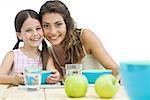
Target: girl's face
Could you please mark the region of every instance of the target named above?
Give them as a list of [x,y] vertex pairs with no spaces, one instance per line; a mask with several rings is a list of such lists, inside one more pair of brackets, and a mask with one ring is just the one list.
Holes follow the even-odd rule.
[[53,45],[58,45],[62,42],[65,37],[66,33],[66,25],[63,18],[60,14],[56,13],[47,13],[43,15],[42,20],[42,24],[44,32],[44,34],[48,41]]
[[22,39],[24,43],[25,46],[36,47],[37,47],[41,44],[43,37],[44,39],[43,35],[43,31],[40,23],[39,20],[38,20],[30,17],[26,19],[22,26],[21,31],[22,32],[18,33],[18,37]]

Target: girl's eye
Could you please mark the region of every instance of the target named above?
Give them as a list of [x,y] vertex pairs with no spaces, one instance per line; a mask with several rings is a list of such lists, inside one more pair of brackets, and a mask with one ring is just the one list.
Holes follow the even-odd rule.
[[40,30],[42,28],[38,27],[40,28],[36,28],[36,30]]
[[26,32],[30,32],[32,30],[29,29],[27,30],[26,31]]

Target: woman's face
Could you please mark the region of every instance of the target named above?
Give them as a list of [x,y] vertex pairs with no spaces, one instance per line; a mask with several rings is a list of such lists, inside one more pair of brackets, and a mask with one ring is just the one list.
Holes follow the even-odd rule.
[[48,41],[53,45],[58,45],[62,42],[65,37],[66,33],[66,26],[65,22],[63,18],[60,14],[56,13],[47,13],[43,15],[42,18],[42,24],[44,32],[44,34]]

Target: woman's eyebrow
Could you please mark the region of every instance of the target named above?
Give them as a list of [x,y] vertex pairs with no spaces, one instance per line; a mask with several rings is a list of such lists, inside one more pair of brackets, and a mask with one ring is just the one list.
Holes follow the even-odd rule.
[[43,24],[50,24],[47,22],[43,22]]
[[57,21],[54,23],[62,23],[62,21]]

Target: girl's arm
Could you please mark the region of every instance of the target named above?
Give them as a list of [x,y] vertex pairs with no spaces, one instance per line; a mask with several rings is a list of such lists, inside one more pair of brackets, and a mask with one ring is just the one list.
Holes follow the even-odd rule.
[[8,74],[11,69],[12,65],[13,65],[14,55],[12,51],[11,51],[7,53],[0,67],[0,74]]
[[113,75],[117,76],[115,75],[118,75],[118,66],[115,62],[107,52],[103,46],[100,40],[96,37],[94,33],[89,30],[85,30],[87,29],[83,30],[82,37],[81,37],[83,41],[83,45],[84,45],[86,50],[88,54],[92,54],[105,68],[110,69],[112,70],[113,74]]
[[7,53],[0,67],[0,84],[12,84],[23,83],[22,75],[18,74],[14,75],[8,75],[10,71],[13,64],[14,56],[13,52],[11,51]]
[[23,75],[22,74],[10,75],[0,74],[0,84],[14,84],[12,85],[24,84]]

